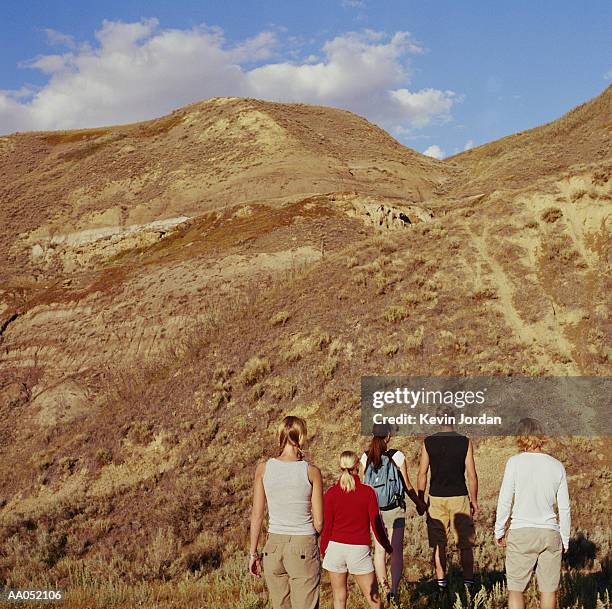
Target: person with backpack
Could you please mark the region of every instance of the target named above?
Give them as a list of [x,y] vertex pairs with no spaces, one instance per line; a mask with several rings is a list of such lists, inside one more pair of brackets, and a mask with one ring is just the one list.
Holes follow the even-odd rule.
[[369,448],[361,457],[362,472],[364,483],[374,488],[385,528],[394,550],[391,560],[391,586],[389,586],[386,567],[388,555],[383,546],[375,540],[374,562],[378,579],[382,588],[386,591],[388,601],[394,599],[397,603],[399,583],[403,573],[403,545],[406,510],[405,494],[417,505],[417,512],[421,515],[425,512],[426,506],[419,498],[409,479],[405,455],[401,451],[388,448],[391,436],[389,427],[385,425],[375,425]]
[[[497,544],[506,548],[506,571],[509,609],[524,609],[525,603],[523,594],[535,569],[540,596],[540,608],[545,609],[556,609],[563,550],[568,550],[571,523],[570,504],[566,472],[562,463],[542,450],[545,440],[542,427],[536,419],[526,418],[519,421],[517,444],[521,453],[508,458],[498,500],[494,533]],[[559,515],[558,519],[555,513],[555,502]],[[509,530],[505,529],[509,518],[510,522]]]
[[[323,527],[323,485],[320,470],[303,460],[303,449],[307,439],[306,421],[298,417],[286,416],[278,428],[278,456],[258,464],[255,474],[250,530],[250,545],[249,572],[256,577],[261,577],[262,571],[268,588],[273,609],[319,609],[320,562],[317,534]],[[269,520],[268,538],[263,550],[263,558],[258,552],[258,544],[267,503]]]
[[[457,433],[451,425],[444,425],[441,431],[425,438],[422,444],[417,484],[420,498],[424,499],[428,470],[431,473],[427,514],[427,528],[429,544],[432,549],[437,584],[440,592],[446,592],[448,588],[446,573],[446,556],[449,535],[452,531],[456,545],[459,548],[464,584],[470,590],[474,584],[474,568],[473,547],[475,540],[474,518],[478,515],[478,482],[471,439]],[[449,406],[442,406],[435,415],[437,419],[450,421],[454,419],[455,413]],[[468,481],[466,486],[466,472]]]
[[347,601],[347,585],[348,573],[352,574],[365,597],[371,609],[381,609],[381,601],[371,554],[371,544],[370,530],[372,530],[378,543],[389,553],[393,552],[382,521],[375,492],[371,487],[361,483],[358,475],[359,459],[353,451],[344,451],[340,457],[341,476],[338,482],[327,490],[324,497],[324,526],[321,538],[320,548],[323,559],[323,566],[329,573],[333,596],[334,609],[345,609]]

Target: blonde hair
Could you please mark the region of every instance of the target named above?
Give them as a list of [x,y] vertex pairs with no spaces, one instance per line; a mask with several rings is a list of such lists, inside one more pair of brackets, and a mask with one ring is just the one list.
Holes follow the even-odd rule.
[[545,442],[545,439],[542,427],[538,420],[531,418],[522,418],[518,425],[516,443],[521,451],[529,452],[541,449]]
[[294,416],[286,416],[279,425],[278,432],[278,440],[279,454],[281,454],[288,443],[297,448],[298,458],[303,460],[303,454],[302,450],[307,440],[307,428],[306,423],[302,418]]
[[355,488],[355,481],[351,472],[358,462],[358,457],[356,453],[352,451],[344,451],[340,456],[340,465],[342,472],[340,479],[340,487],[345,492],[352,492]]

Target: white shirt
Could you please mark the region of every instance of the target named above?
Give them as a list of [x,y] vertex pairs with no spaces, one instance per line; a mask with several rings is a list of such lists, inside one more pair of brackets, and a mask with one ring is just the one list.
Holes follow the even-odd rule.
[[[400,450],[396,450],[392,457],[393,462],[399,467],[404,463],[405,459],[405,455]],[[361,457],[360,462],[364,469],[364,471],[366,466],[367,460],[367,454],[363,453]]]
[[266,462],[263,481],[268,510],[269,520],[268,530],[270,533],[291,535],[313,535],[317,532],[314,530],[311,506],[312,485],[308,477],[308,463],[304,461],[288,461],[272,458]]
[[[498,500],[495,527],[495,539],[503,538],[506,521],[511,517],[510,529],[529,528],[549,528],[560,532],[564,548],[568,549],[571,522],[569,497],[566,473],[563,464],[551,456],[544,453],[523,452],[510,458],[507,462]],[[559,521],[554,509],[555,502],[559,513]]]

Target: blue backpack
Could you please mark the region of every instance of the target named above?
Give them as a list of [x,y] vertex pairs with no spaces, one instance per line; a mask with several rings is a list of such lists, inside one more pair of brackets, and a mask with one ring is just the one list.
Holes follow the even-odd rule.
[[404,488],[400,470],[387,454],[381,455],[381,464],[379,468],[375,469],[372,463],[368,463],[365,471],[364,480],[365,484],[372,486],[376,493],[379,507],[382,509],[397,505],[403,496],[404,492]]

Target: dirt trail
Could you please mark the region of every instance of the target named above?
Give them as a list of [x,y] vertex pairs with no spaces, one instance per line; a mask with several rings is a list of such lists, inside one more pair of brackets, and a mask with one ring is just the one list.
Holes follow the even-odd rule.
[[[512,279],[495,257],[489,251],[487,245],[487,229],[483,228],[482,234],[477,234],[472,229],[472,239],[483,261],[491,268],[489,278],[493,281],[499,300],[499,306],[508,324],[517,336],[536,356],[537,362],[545,371],[553,374],[566,375],[580,374],[574,360],[567,364],[556,362],[550,356],[551,350],[560,350],[567,358],[571,360],[571,345],[559,328],[554,325],[551,332],[551,326],[545,322],[531,324],[522,318],[514,304],[514,291],[512,287]],[[478,278],[480,279],[482,272],[479,265]]]

